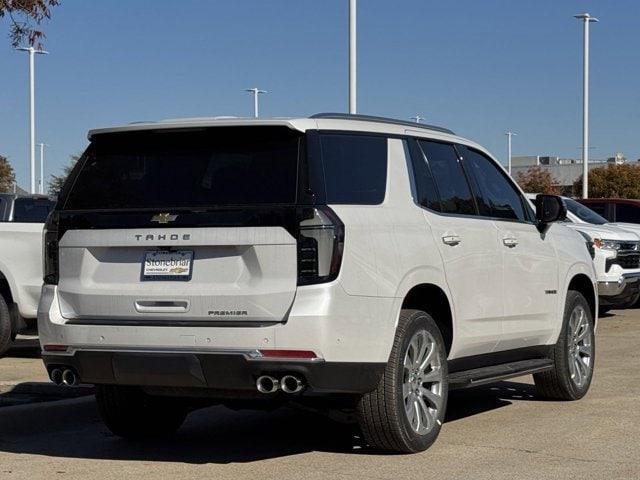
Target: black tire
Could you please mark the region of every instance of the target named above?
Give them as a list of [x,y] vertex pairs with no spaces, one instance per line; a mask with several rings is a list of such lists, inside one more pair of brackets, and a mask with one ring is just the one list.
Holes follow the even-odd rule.
[[96,398],[100,414],[105,424],[111,432],[118,436],[129,439],[146,439],[168,437],[174,434],[180,428],[189,412],[180,399],[150,396],[137,387],[108,385],[97,385]]
[[11,346],[12,338],[12,324],[10,311],[4,298],[0,293],[0,356],[4,355]]
[[599,311],[599,315],[604,315],[608,313],[613,308],[610,306],[599,306],[598,313]]
[[[582,398],[589,389],[593,376],[596,349],[593,316],[585,297],[577,291],[568,291],[562,329],[558,340],[552,351],[552,359],[555,365],[552,370],[534,374],[534,379],[537,392],[543,398],[559,400],[576,400]],[[586,370],[584,383],[578,385],[573,379],[569,363],[571,359],[570,347],[572,343],[571,332],[569,325],[570,318],[575,308],[581,308],[585,313],[589,329],[585,337],[589,339],[591,348],[589,359],[589,366]]]
[[620,309],[624,309],[631,308],[635,307],[638,302],[640,298],[640,293],[638,293],[633,296],[627,301],[619,305],[616,305],[616,308]]
[[[441,333],[434,319],[425,312],[416,310],[402,310],[389,360],[376,390],[362,396],[357,405],[357,417],[364,439],[369,446],[375,449],[405,453],[411,453],[423,451],[430,447],[438,436],[445,416],[448,394],[448,376],[446,346]],[[421,435],[413,429],[405,409],[405,399],[403,393],[403,385],[405,378],[404,360],[412,338],[421,331],[426,331],[437,347],[436,359],[439,364],[439,370],[442,374],[440,382],[441,386],[440,404],[435,413],[431,423],[431,429]],[[420,381],[421,386],[426,385]]]

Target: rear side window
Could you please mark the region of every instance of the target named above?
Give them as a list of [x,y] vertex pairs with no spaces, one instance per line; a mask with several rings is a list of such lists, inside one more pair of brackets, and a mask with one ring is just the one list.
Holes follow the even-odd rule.
[[616,222],[636,223],[640,223],[640,208],[631,205],[620,203],[616,204]]
[[55,202],[45,198],[18,198],[14,201],[13,222],[28,223],[43,223],[45,222],[50,211],[54,208]]
[[426,157],[435,181],[440,196],[441,212],[448,213],[474,215],[476,211],[474,202],[469,185],[453,145],[450,144],[420,140],[419,144]]
[[501,219],[525,221],[526,216],[521,195],[492,161],[482,153],[466,147],[461,147],[466,167],[477,184],[477,202],[480,215]]
[[321,152],[324,171],[326,194],[326,203],[331,204],[379,204],[384,201],[387,175],[387,138],[380,136],[337,134],[321,133],[320,138]]
[[296,203],[298,154],[301,134],[282,127],[259,127],[231,128],[219,127],[192,131],[167,131],[108,134],[98,137],[86,153],[83,165],[66,200],[65,208],[72,210],[95,209],[127,209],[248,205],[291,204]]

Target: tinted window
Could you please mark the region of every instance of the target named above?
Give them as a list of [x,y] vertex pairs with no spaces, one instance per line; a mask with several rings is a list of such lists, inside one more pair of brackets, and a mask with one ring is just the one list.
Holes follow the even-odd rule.
[[631,205],[620,203],[616,204],[616,222],[640,223],[640,208]]
[[453,145],[442,143],[426,141],[421,140],[419,143],[427,159],[437,186],[438,191],[440,195],[441,211],[445,213],[470,214],[476,214],[475,206],[469,186],[459,161]]
[[288,129],[275,127],[249,127],[245,128],[219,128],[173,132],[142,132],[106,135],[97,138],[85,155],[86,159],[68,196],[65,208],[72,209],[154,208],[232,205],[292,204],[296,202],[299,134]]
[[55,202],[45,198],[17,198],[14,203],[13,218],[13,222],[32,223],[44,223],[50,211],[54,208]]
[[479,152],[462,146],[464,154],[464,162],[477,184],[477,201],[480,214],[491,217],[505,219],[525,221],[526,215],[520,194],[499,169],[489,158]]
[[329,134],[322,134],[320,139],[325,178],[327,203],[342,204],[379,204],[383,202],[385,196],[387,169],[387,138],[378,136]]
[[416,189],[416,202],[420,205],[437,211],[441,211],[440,202],[435,183],[431,172],[422,151],[414,140],[410,140],[409,143],[415,183]]
[[607,220],[595,212],[591,209],[591,205],[587,206],[583,205],[572,199],[568,198],[563,198],[568,210],[579,218],[583,221],[588,223],[601,225],[607,223]]
[[590,203],[586,204],[589,208],[600,215],[604,216],[605,214],[606,205],[603,203],[596,203],[588,202]]

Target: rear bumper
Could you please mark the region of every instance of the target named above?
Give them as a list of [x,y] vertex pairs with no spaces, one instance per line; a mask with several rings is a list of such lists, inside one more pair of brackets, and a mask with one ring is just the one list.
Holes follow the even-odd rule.
[[375,389],[385,368],[385,363],[366,363],[311,361],[255,360],[242,353],[177,352],[87,351],[78,350],[70,354],[55,354],[43,353],[43,360],[49,373],[55,368],[70,368],[74,370],[82,383],[129,385],[156,387],[194,388],[225,392],[256,392],[256,379],[262,375],[270,375],[279,378],[287,374],[294,374],[302,378],[306,388],[303,393],[327,394],[331,393],[362,394]]

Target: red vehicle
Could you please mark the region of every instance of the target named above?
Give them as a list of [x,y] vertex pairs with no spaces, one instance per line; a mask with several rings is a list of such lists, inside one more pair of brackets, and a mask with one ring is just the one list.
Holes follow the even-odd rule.
[[640,200],[612,198],[590,198],[588,199],[577,199],[577,201],[585,205],[605,218],[610,222],[615,223],[631,223],[640,224]]

